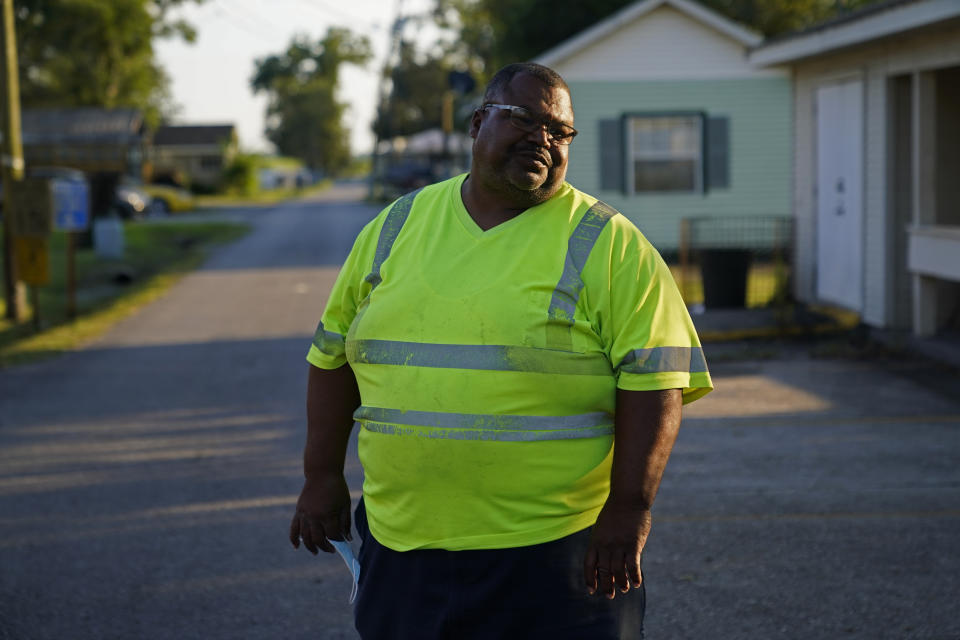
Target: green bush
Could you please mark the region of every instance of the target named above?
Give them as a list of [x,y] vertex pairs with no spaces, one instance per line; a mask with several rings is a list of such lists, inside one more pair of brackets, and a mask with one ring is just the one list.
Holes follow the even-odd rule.
[[262,161],[258,156],[250,154],[237,154],[231,163],[224,169],[224,186],[227,193],[232,195],[249,196],[257,195],[259,188],[259,171]]

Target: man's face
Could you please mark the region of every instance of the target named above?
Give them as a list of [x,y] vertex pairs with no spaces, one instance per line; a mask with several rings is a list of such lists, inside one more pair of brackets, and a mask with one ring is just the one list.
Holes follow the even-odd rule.
[[[527,207],[546,201],[559,189],[565,179],[569,147],[551,140],[543,126],[532,132],[526,132],[511,124],[509,110],[490,108],[474,112],[469,133],[474,138],[472,176],[486,189],[508,197],[515,203]],[[533,76],[522,73],[515,76],[500,96],[494,96],[489,102],[524,107],[538,120],[557,122],[573,126],[573,110],[568,92],[561,88],[550,88]]]

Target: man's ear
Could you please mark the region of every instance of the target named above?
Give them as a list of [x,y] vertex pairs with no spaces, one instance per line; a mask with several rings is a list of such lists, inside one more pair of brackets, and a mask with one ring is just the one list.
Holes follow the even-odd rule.
[[482,122],[482,117],[480,109],[476,109],[473,113],[471,119],[470,125],[469,132],[470,137],[476,139]]

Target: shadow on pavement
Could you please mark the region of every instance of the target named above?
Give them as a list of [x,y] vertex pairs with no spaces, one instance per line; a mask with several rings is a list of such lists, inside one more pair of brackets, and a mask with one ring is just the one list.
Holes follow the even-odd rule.
[[[291,548],[285,536],[302,480],[301,450],[304,436],[305,353],[310,336],[285,339],[218,342],[88,350],[36,365],[0,371],[4,407],[0,419],[0,638],[353,638],[349,575],[336,555],[317,558]],[[360,470],[354,453],[347,468],[353,489],[360,490]]]

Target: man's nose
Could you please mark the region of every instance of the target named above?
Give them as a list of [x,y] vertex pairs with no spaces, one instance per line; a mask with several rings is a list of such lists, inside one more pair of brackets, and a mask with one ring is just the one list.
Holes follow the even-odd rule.
[[548,131],[547,125],[542,123],[527,134],[529,138],[535,140],[541,146],[547,147],[551,146],[553,140]]

